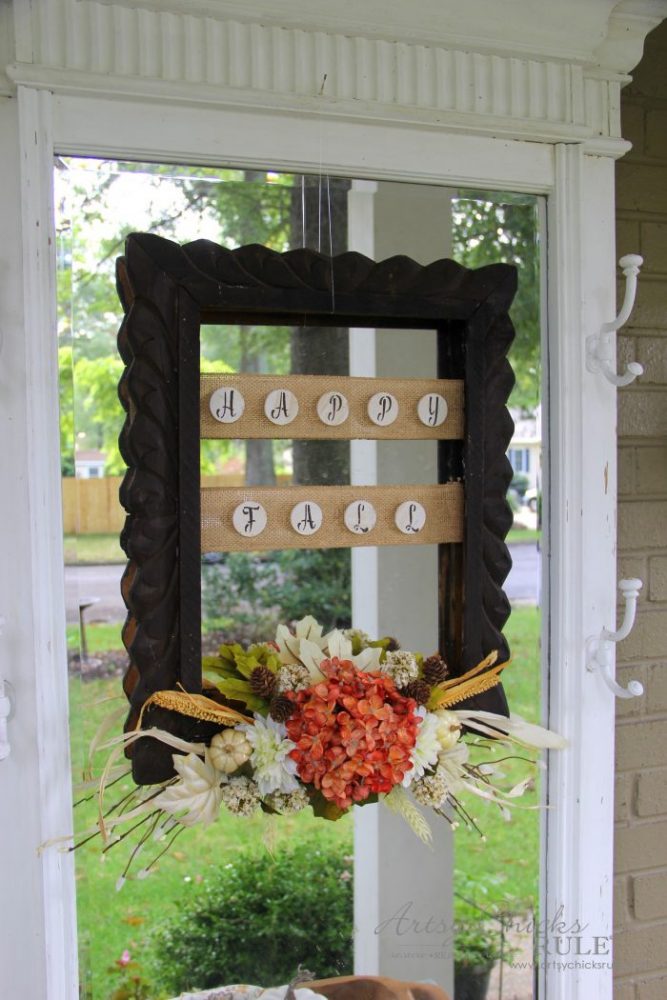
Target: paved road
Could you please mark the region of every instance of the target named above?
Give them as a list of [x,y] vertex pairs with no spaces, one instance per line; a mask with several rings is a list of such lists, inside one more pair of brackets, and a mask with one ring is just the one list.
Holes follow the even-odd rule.
[[513,564],[505,584],[505,590],[510,600],[531,603],[537,603],[540,587],[541,557],[536,542],[528,542],[509,546]]
[[[67,610],[67,622],[78,622],[78,601],[92,597],[99,598],[98,602],[86,612],[86,621],[124,621],[125,609],[119,592],[120,580],[124,567],[119,565],[97,565],[93,566],[68,566],[65,571]],[[510,600],[535,603],[537,599],[540,568],[540,555],[534,542],[510,546],[513,563],[505,588]]]

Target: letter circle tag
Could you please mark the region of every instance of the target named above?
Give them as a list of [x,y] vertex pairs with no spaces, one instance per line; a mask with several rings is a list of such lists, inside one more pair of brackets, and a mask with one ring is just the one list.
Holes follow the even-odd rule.
[[338,426],[344,423],[348,419],[349,413],[349,404],[345,395],[340,392],[334,390],[324,393],[319,399],[317,405],[317,411],[320,421],[327,426]]
[[263,506],[259,503],[250,499],[242,502],[235,509],[232,516],[232,522],[235,529],[238,533],[244,537],[252,538],[258,536],[266,528],[267,522],[267,515]]
[[448,414],[448,406],[445,397],[437,393],[430,393],[420,398],[418,405],[418,415],[421,423],[429,427],[436,427],[443,424]]
[[378,426],[384,427],[393,424],[398,415],[399,409],[398,401],[392,394],[385,392],[381,392],[372,396],[368,403],[367,412],[372,422]]
[[266,416],[274,425],[286,425],[292,422],[296,417],[299,411],[298,401],[294,393],[287,389],[276,389],[269,393],[265,399],[264,410]]
[[403,534],[410,535],[419,533],[424,528],[426,521],[426,512],[424,508],[418,501],[412,500],[408,500],[399,505],[395,513],[395,522],[397,527]]
[[305,536],[314,534],[321,528],[323,521],[323,514],[319,505],[312,501],[303,501],[296,504],[293,508],[290,515],[290,520],[293,530],[300,535]]
[[347,528],[351,533],[358,535],[362,535],[370,533],[375,526],[377,519],[375,508],[369,501],[363,500],[356,500],[348,505],[344,514],[344,521]]
[[230,386],[224,386],[215,390],[210,397],[209,405],[212,416],[221,423],[234,423],[242,417],[245,410],[245,399],[239,390]]

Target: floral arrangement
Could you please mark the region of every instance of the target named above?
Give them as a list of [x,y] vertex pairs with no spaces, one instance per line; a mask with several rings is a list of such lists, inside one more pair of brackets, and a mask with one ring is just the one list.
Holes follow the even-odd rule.
[[[168,841],[159,858],[182,828],[213,823],[223,808],[241,817],[256,813],[291,814],[307,808],[326,819],[336,820],[354,806],[378,801],[404,817],[422,840],[431,841],[430,827],[419,805],[426,807],[455,826],[460,821],[475,824],[459,797],[466,791],[496,804],[508,816],[508,807],[532,784],[532,769],[518,785],[503,790],[501,764],[492,757],[482,763],[472,761],[469,747],[474,740],[527,749],[558,748],[566,745],[558,735],[517,717],[453,707],[498,683],[506,663],[498,664],[495,653],[461,677],[450,678],[447,666],[438,653],[428,657],[400,649],[393,639],[372,640],[359,629],[326,633],[312,617],[306,617],[292,630],[280,624],[274,641],[248,646],[222,645],[218,654],[203,660],[204,694],[195,695],[180,691],[158,691],[145,703],[142,715],[153,704],[218,725],[208,744],[188,742],[156,728],[142,728],[106,743],[112,750],[99,786],[99,830],[108,845],[127,836],[117,831],[127,825],[141,831],[125,873],[149,838]],[[176,776],[159,786],[137,789],[107,810],[102,803],[106,789],[123,769],[117,762],[126,744],[150,736],[171,745]],[[137,874],[148,873],[157,858]]]

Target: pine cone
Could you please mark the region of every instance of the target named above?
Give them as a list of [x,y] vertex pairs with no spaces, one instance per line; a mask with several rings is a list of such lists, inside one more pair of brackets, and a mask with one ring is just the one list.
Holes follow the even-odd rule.
[[278,695],[270,701],[269,712],[271,718],[278,722],[286,722],[293,714],[295,706],[291,699],[283,695]]
[[447,665],[441,656],[437,653],[425,659],[423,667],[423,679],[428,683],[433,686],[440,683],[446,679],[449,673]]
[[409,683],[406,687],[401,690],[401,694],[406,697],[414,699],[418,704],[423,705],[428,702],[431,692],[431,685],[423,679],[419,679]]
[[276,676],[272,670],[265,666],[257,666],[251,673],[249,679],[249,683],[252,689],[253,693],[263,698],[271,698],[276,685]]

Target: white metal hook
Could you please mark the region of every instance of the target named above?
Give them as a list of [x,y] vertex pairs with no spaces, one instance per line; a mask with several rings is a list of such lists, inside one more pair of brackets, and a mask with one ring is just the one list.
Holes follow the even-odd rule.
[[587,643],[587,669],[592,672],[597,671],[610,691],[617,697],[626,699],[640,696],[644,693],[643,685],[637,681],[630,681],[627,689],[618,684],[612,674],[612,654],[615,644],[628,636],[634,624],[638,597],[643,584],[641,580],[633,578],[620,580],[618,585],[624,600],[624,616],[621,626],[615,632],[604,628],[599,637],[590,637]]
[[611,384],[619,387],[627,385],[643,373],[643,366],[636,362],[630,362],[623,374],[617,374],[613,364],[613,334],[627,322],[631,314],[636,296],[638,275],[644,259],[638,254],[628,254],[619,259],[619,264],[625,277],[625,293],[622,307],[616,319],[601,326],[599,333],[588,337],[586,343],[586,359],[587,369],[594,373],[601,373]]

